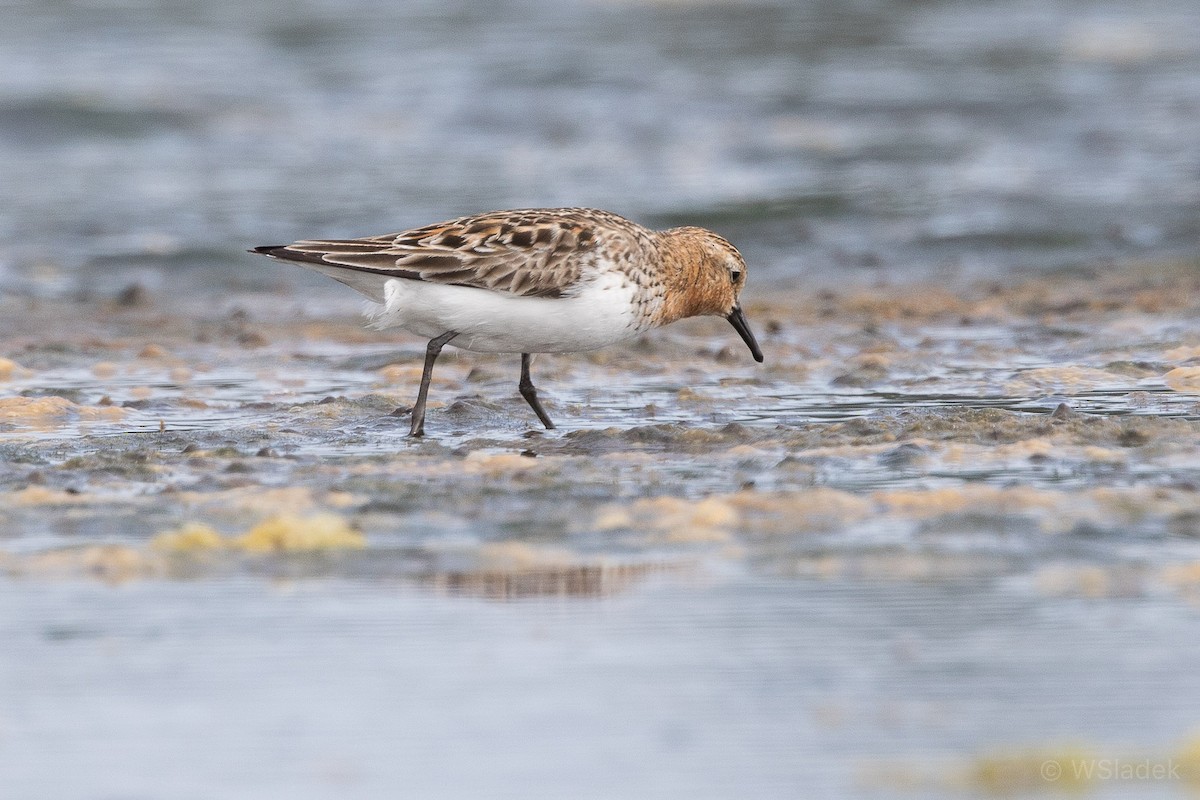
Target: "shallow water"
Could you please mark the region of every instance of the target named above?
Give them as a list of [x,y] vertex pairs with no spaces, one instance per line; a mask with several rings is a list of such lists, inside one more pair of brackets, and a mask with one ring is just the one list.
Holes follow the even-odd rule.
[[[389,3],[325,0],[252,5],[218,2],[0,3],[0,301],[0,795],[18,797],[864,797],[1001,796],[1186,797],[1200,784],[1200,281],[1195,248],[1200,206],[1200,14],[1191,2],[651,3]],[[756,366],[723,321],[690,321],[598,353],[538,358],[533,374],[558,430],[544,432],[516,391],[517,359],[445,352],[436,372],[425,441],[405,439],[424,344],[403,334],[366,332],[349,289],[243,252],[247,246],[308,236],[376,233],[488,208],[565,204],[606,206],[652,224],[707,224],[737,242],[750,261],[749,315],[768,359]],[[1170,768],[1160,779],[1079,778],[1078,770],[1120,762]]]
[[[5,779],[23,794],[185,796],[200,788],[224,796],[383,796],[399,787],[421,796],[571,796],[730,797],[751,786],[762,796],[793,796],[799,791],[862,797],[893,795],[911,779],[897,763],[938,768],[946,753],[1048,738],[1074,740],[1083,726],[1127,743],[1170,742],[1195,719],[1177,699],[1195,689],[1188,673],[1197,658],[1194,611],[1169,602],[1062,601],[1048,606],[1005,581],[925,586],[841,582],[750,581],[736,576],[689,587],[653,582],[604,601],[529,600],[507,604],[421,593],[392,585],[333,582],[295,586],[226,582],[217,594],[201,583],[139,584],[116,591],[99,586],[7,585],[3,604],[25,621],[18,635],[5,637],[20,653],[53,653],[51,664],[26,659],[7,665],[9,726],[45,734],[10,738]],[[1115,649],[1163,654],[1119,675],[1093,667],[1110,660]],[[72,763],[76,773],[47,776],[41,769],[52,734],[55,763]],[[962,796],[947,766],[946,787],[920,786],[910,794]],[[1128,796],[1151,796],[1135,783]]]

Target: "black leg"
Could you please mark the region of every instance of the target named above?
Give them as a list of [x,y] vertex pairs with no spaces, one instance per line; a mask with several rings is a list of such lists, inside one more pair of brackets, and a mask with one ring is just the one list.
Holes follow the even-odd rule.
[[434,364],[443,346],[459,334],[453,331],[449,331],[433,339],[428,343],[425,362],[417,400],[413,408],[410,437],[419,437],[424,435],[424,423],[427,397]]
[[554,429],[555,426],[539,402],[536,388],[533,384],[530,377],[530,365],[532,358],[530,353],[522,353],[521,376],[519,386],[520,393],[533,409],[544,426],[548,429]]

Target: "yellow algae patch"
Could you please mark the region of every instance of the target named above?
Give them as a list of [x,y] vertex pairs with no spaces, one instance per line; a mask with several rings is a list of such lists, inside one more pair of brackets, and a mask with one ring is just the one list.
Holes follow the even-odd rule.
[[346,343],[360,344],[365,343],[378,343],[378,335],[356,323],[345,324],[334,321],[306,321],[298,326],[285,327],[284,330],[294,329],[297,334],[309,340],[334,340]]
[[1062,796],[1084,796],[1101,784],[1119,783],[1125,789],[1136,783],[1163,785],[1177,783],[1184,793],[1200,784],[1200,736],[1184,740],[1173,752],[1106,752],[1075,743],[1057,743],[993,749],[956,763],[935,762],[926,766],[914,765],[912,761],[873,765],[867,776],[871,784],[884,788],[901,788],[920,797],[923,789],[932,789],[939,795],[949,792],[991,797]]
[[862,292],[852,295],[845,300],[845,307],[849,311],[883,319],[914,318],[929,318],[951,313],[960,313],[968,307],[963,299],[937,287],[923,287],[921,291],[908,292],[901,294],[893,292],[882,294]]
[[872,497],[886,508],[904,516],[916,518],[926,518],[944,514],[962,513],[966,511],[999,514],[1021,513],[1036,510],[1049,510],[1057,507],[1064,496],[1059,493],[1024,487],[1005,488],[985,486],[965,486],[926,490],[895,490],[875,492]]
[[[1157,577],[1165,586],[1193,604],[1200,603],[1200,562],[1194,562],[1173,565],[1163,568]],[[1200,782],[1200,737],[1194,743],[1196,747],[1196,779]]]
[[1007,391],[1014,392],[1031,387],[1070,391],[1110,385],[1119,380],[1120,376],[1100,369],[1072,366],[1039,368],[1024,371],[1015,376],[1006,386]]
[[1184,562],[1153,569],[1128,565],[1054,565],[1041,568],[1036,572],[1034,584],[1042,594],[1053,597],[1077,597],[1090,599],[1141,596],[1151,593],[1170,592],[1189,602],[1200,602],[1200,562]]
[[269,489],[254,487],[241,487],[217,492],[182,492],[177,495],[180,501],[189,505],[217,507],[224,511],[245,512],[260,515],[295,513],[309,511],[317,506],[311,489],[304,487],[288,487]]
[[1169,35],[1174,31],[1164,31],[1140,21],[1125,21],[1113,19],[1096,18],[1079,20],[1068,25],[1061,39],[1062,54],[1072,60],[1126,66],[1135,65],[1171,52],[1178,46],[1177,41]]
[[22,378],[32,376],[32,371],[7,358],[0,358],[0,381],[6,381],[15,378]]
[[1178,367],[1166,373],[1162,378],[1168,387],[1177,391],[1189,391],[1200,390],[1200,367]]
[[156,570],[156,564],[138,551],[128,547],[119,545],[103,545],[84,548],[82,552],[82,565],[85,572],[107,582],[118,583],[153,574]]
[[1165,509],[1167,505],[1164,501],[1168,499],[1165,493],[1160,497],[1152,490],[1148,491],[1143,488],[1126,489],[1114,487],[1100,487],[1086,491],[1086,496],[1100,508],[1099,520],[1108,520],[1110,524],[1115,521],[1134,521],[1156,510]]
[[770,454],[768,452],[760,448],[751,445],[743,444],[733,446],[724,453],[730,457],[740,459],[751,459]]
[[1091,445],[1083,447],[1082,452],[1085,458],[1091,462],[1104,463],[1121,463],[1128,460],[1127,455],[1120,451],[1098,446]]
[[841,578],[920,582],[955,580],[994,574],[1003,568],[1003,561],[996,557],[977,554],[918,553],[891,550],[883,552],[874,552],[858,554],[831,554],[800,557],[788,566],[795,576],[829,579]]
[[388,383],[397,383],[408,382],[420,379],[422,374],[422,368],[417,366],[397,364],[390,364],[380,369],[375,373],[384,381]]
[[993,796],[1010,796],[1032,792],[1039,793],[1051,788],[1065,792],[1079,792],[1091,778],[1081,766],[1099,763],[1095,755],[1076,747],[1065,746],[986,754],[979,757],[964,770],[964,781],[976,791]]
[[634,526],[633,516],[628,509],[617,507],[610,507],[600,510],[592,526],[597,530],[606,531]]
[[740,516],[734,506],[722,499],[711,497],[697,502],[673,497],[660,497],[639,500],[628,507],[610,507],[601,511],[594,523],[595,529],[603,531],[625,528],[650,530],[662,535],[669,541],[683,542],[726,541],[730,536],[730,530],[740,522]]
[[754,518],[754,529],[775,533],[787,533],[831,530],[856,522],[870,515],[876,508],[871,501],[847,492],[823,487],[813,489],[783,493],[739,492],[726,498],[735,509]]
[[[380,385],[414,385],[420,382],[424,367],[419,363],[412,364],[390,364],[376,371]],[[444,365],[439,361],[439,370],[435,372],[432,378],[432,384],[444,386],[454,386],[459,384],[463,378],[460,367],[452,362],[448,362]]]
[[886,368],[891,366],[893,360],[881,352],[868,351],[852,357],[849,359],[849,363],[854,366],[864,368]]
[[[814,459],[834,457],[842,457],[853,458],[867,455],[882,454],[895,448],[894,437],[885,435],[888,441],[882,444],[853,444],[822,446],[804,448],[802,454],[807,459]],[[843,423],[833,423],[829,428],[833,428]],[[913,440],[916,444],[922,440]]]
[[1200,345],[1182,346],[1163,352],[1163,359],[1169,361],[1186,361],[1200,357]]
[[1200,587],[1200,562],[1190,562],[1192,563],[1177,564],[1164,568],[1162,574],[1163,580],[1170,585],[1178,587],[1195,589]]
[[11,561],[9,568],[16,574],[24,576],[62,578],[85,576],[116,584],[139,578],[151,577],[161,572],[161,563],[138,550],[124,545],[97,545],[79,548],[66,548],[31,554]]
[[280,515],[268,518],[240,536],[230,537],[223,536],[207,524],[191,522],[173,530],[165,531],[155,536],[150,543],[152,549],[162,552],[178,554],[194,554],[226,549],[255,553],[292,553],[350,549],[362,549],[366,544],[365,536],[350,527],[343,518],[329,513],[310,516]]
[[1040,569],[1035,576],[1035,585],[1042,594],[1053,597],[1077,597],[1094,599],[1137,595],[1141,593],[1141,588],[1133,575],[1109,570],[1101,566],[1069,566],[1057,565]]
[[1008,319],[1011,315],[1004,302],[994,299],[989,299],[976,302],[968,307],[968,315],[975,320],[984,321],[999,322]]
[[116,502],[112,499],[86,493],[75,493],[38,486],[31,486],[7,494],[7,502],[0,505],[25,506],[58,505],[75,505],[107,501]]
[[150,542],[151,548],[162,551],[177,553],[193,553],[221,549],[229,546],[229,541],[210,526],[195,522],[185,524],[177,529],[157,534]]
[[114,377],[118,371],[117,365],[111,362],[98,362],[92,366],[92,372],[95,377],[102,379],[106,379]]
[[82,407],[65,398],[53,396],[43,397],[14,397],[0,398],[0,421],[5,421],[35,425],[44,425],[73,417],[88,420],[118,420],[124,417],[125,409],[116,406],[96,407]]
[[[342,417],[345,413],[345,408],[341,404],[330,402],[307,407],[297,406],[291,407],[290,411],[293,413],[301,413],[309,415],[313,417],[329,420],[336,420]],[[434,404],[430,403],[431,408]]]
[[170,355],[169,351],[160,345],[152,343],[142,348],[136,356],[140,359],[161,359],[166,358]]
[[481,451],[473,451],[468,453],[464,461],[464,469],[467,473],[474,474],[500,475],[528,470],[540,465],[538,459],[511,453],[492,454]]
[[124,545],[103,545],[63,548],[25,555],[0,554],[0,568],[12,575],[46,578],[67,578],[90,577],[114,584],[136,579],[173,577],[189,573],[179,571],[183,567],[215,566],[210,557],[220,554],[230,556],[239,551],[255,555],[276,554],[299,554],[365,548],[365,538],[338,516],[319,515],[306,518],[287,516],[271,517],[241,536],[228,537],[201,523],[188,523],[176,529],[160,533],[151,539],[148,548],[141,549]]
[[1200,733],[1183,742],[1174,755],[1174,761],[1177,766],[1179,775],[1193,790],[1200,785]]
[[1101,487],[1086,491],[1086,496],[1099,507],[1102,519],[1111,523],[1117,514],[1124,520],[1133,521],[1150,516],[1193,516],[1200,513],[1200,496],[1194,492],[1172,490],[1161,487]]
[[681,403],[711,403],[713,398],[689,387],[684,387],[676,392],[676,400]]
[[273,517],[260,523],[245,534],[233,540],[232,545],[248,552],[257,553],[286,552],[291,553],[354,549],[362,549],[367,545],[364,535],[351,528],[343,518],[330,514],[321,514],[308,517],[285,515]]
[[116,421],[124,418],[125,414],[125,409],[117,406],[106,406],[102,407],[78,407],[77,410],[81,419],[85,420]]
[[941,460],[947,464],[979,466],[985,464],[1003,464],[1032,458],[1055,457],[1064,459],[1079,458],[1092,462],[1116,464],[1128,461],[1129,457],[1126,451],[1094,445],[1074,446],[1063,444],[1052,439],[1036,438],[990,447],[975,444],[951,443],[941,448]]
[[941,447],[941,458],[943,462],[950,464],[960,464],[966,462],[977,463],[985,458],[991,451],[977,446],[951,442]]
[[325,495],[324,500],[325,504],[334,508],[346,508],[356,504],[360,501],[358,497],[351,493],[343,491],[330,491]]
[[78,405],[64,398],[55,396],[45,397],[16,397],[0,398],[0,419],[18,420],[22,419],[33,420],[44,420],[48,418],[60,418],[67,417],[78,410]]
[[159,533],[144,547],[113,544],[62,548],[27,554],[13,554],[0,551],[0,571],[11,575],[41,578],[96,578],[113,584],[135,579],[186,577],[195,575],[197,569],[212,569],[226,562],[236,564],[238,554],[286,556],[361,549],[366,546],[365,537],[341,518],[329,513],[310,517],[280,516],[268,518],[240,536],[224,536],[206,524],[193,522]]

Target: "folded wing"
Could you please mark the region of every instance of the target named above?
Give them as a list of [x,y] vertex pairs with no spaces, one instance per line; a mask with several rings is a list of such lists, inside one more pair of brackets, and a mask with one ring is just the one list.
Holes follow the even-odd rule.
[[382,303],[385,281],[396,278],[460,285],[531,297],[556,297],[568,294],[597,259],[605,239],[636,234],[637,226],[615,215],[588,209],[531,209],[470,216],[394,234],[346,240],[303,240],[289,245],[260,247],[253,251],[319,270]]

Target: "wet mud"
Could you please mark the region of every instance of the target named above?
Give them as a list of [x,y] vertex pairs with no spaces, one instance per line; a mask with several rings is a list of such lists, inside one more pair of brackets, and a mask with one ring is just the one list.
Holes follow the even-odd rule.
[[[365,330],[354,312],[324,316],[298,311],[295,297],[257,293],[199,311],[133,290],[97,303],[6,298],[0,406],[0,545],[12,575],[62,574],[74,557],[80,574],[171,576],[197,550],[205,567],[250,568],[238,547],[155,547],[175,530],[199,525],[216,537],[237,537],[270,519],[284,519],[295,535],[330,515],[358,533],[351,556],[320,560],[321,570],[352,575],[385,574],[468,589],[497,569],[495,548],[520,547],[523,555],[502,569],[520,573],[619,568],[626,577],[643,568],[718,559],[785,576],[895,572],[898,579],[1030,569],[1032,561],[1118,558],[1132,543],[1160,539],[1190,543],[1200,530],[1200,348],[1195,265],[1179,263],[1095,275],[1074,273],[989,285],[880,287],[751,298],[747,306],[769,357],[759,368],[719,321],[691,321],[603,351],[537,359],[535,377],[560,429],[544,432],[515,390],[517,359],[455,352],[437,364],[426,439],[408,439],[406,418],[421,368],[421,342]],[[263,547],[283,559],[346,548],[346,540],[318,538],[301,547]],[[549,590],[595,592],[595,581],[548,581]],[[102,566],[127,557],[137,566]]]

